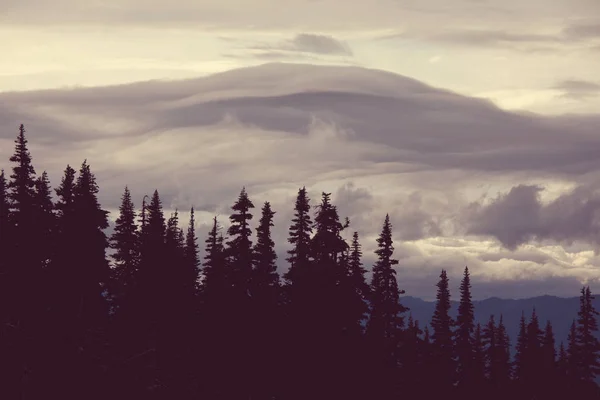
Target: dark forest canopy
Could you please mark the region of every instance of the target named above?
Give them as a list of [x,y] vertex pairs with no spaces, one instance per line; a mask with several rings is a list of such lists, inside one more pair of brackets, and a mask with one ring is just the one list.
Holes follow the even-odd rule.
[[[551,322],[542,327],[535,312],[522,318],[518,337],[510,338],[501,315],[492,315],[485,324],[475,324],[469,269],[465,268],[460,288],[458,316],[450,317],[451,298],[446,271],[440,273],[435,309],[431,321],[417,321],[401,302],[402,286],[395,276],[398,262],[394,257],[393,225],[388,215],[383,218],[373,267],[363,265],[359,231],[348,244],[341,233],[352,230],[350,221],[340,216],[328,193],[313,201],[304,187],[299,189],[289,230],[288,270],[282,277],[277,273],[275,244],[271,234],[275,212],[268,201],[256,207],[244,188],[231,207],[230,227],[224,232],[216,216],[203,246],[197,241],[193,208],[185,232],[177,211],[165,217],[158,190],[137,208],[128,187],[124,188],[114,232],[107,238],[108,214],[97,201],[99,188],[89,163],[85,160],[77,171],[68,165],[53,197],[48,174],[36,174],[21,124],[9,172],[0,174],[0,398],[5,399],[338,399],[450,398],[479,399],[558,399],[599,395],[596,378],[600,372],[600,345],[597,338],[597,314],[589,286],[581,289],[579,308],[566,343],[556,343]],[[259,221],[255,230],[250,227],[251,220]],[[365,275],[372,268],[370,283]]]

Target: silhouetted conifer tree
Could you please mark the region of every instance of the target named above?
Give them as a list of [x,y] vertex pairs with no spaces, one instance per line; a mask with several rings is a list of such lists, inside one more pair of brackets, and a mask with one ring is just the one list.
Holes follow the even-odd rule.
[[45,170],[35,183],[34,205],[35,215],[35,236],[31,238],[35,245],[35,250],[36,262],[38,262],[41,268],[45,270],[49,266],[53,253],[55,241],[55,234],[57,230],[57,221],[54,212],[54,206],[51,195],[50,182]]
[[16,385],[24,376],[28,376],[36,369],[38,348],[38,343],[43,330],[41,325],[45,307],[44,296],[40,294],[44,287],[41,262],[37,240],[41,235],[36,224],[36,179],[24,126],[20,124],[18,136],[15,141],[15,150],[9,161],[13,163],[11,178],[6,185],[9,209],[8,213],[11,237],[7,244],[11,246],[7,250],[9,262],[5,269],[3,279],[6,284],[4,288],[7,302],[6,306],[7,340],[9,348],[7,358],[14,358],[14,367],[18,377],[13,388],[15,396],[24,396],[31,385]]
[[510,343],[510,339],[505,326],[503,315],[501,314],[496,330],[496,350],[497,348],[496,361],[497,365],[495,369],[498,394],[500,398],[506,395],[508,387],[510,382],[511,374]]
[[288,241],[293,247],[288,252],[289,256],[287,260],[291,266],[284,276],[288,285],[302,285],[302,272],[297,272],[307,268],[311,252],[310,246],[312,233],[312,222],[310,214],[310,200],[307,194],[306,188],[299,189],[294,209],[295,213],[289,231],[289,236]]
[[452,330],[454,322],[449,313],[451,306],[450,301],[449,282],[447,276],[446,271],[442,270],[437,287],[436,303],[434,312],[431,323],[433,331],[432,338],[433,343],[435,372],[438,377],[438,389],[441,391],[451,390],[455,378],[454,375],[455,370],[453,356],[453,345]]
[[115,250],[112,256],[114,261],[113,276],[113,287],[112,294],[115,305],[117,306],[122,298],[128,296],[133,288],[135,276],[139,263],[139,234],[137,225],[135,219],[135,208],[128,187],[125,187],[121,200],[121,204],[119,208],[119,216],[116,220],[113,234],[110,239],[110,247]]
[[525,317],[523,312],[522,314],[519,326],[519,330],[517,338],[516,347],[516,351],[514,359],[514,363],[513,376],[515,380],[519,382],[519,386],[524,381],[526,373],[525,372],[526,367],[527,339],[527,327]]
[[473,375],[471,383],[472,387],[471,396],[474,399],[480,398],[481,395],[486,392],[486,378],[485,374],[486,368],[486,354],[481,325],[478,323],[475,327],[473,337]]
[[574,319],[571,325],[567,339],[568,346],[567,349],[567,376],[571,384],[575,384],[581,375],[581,352],[577,340],[577,325]]
[[394,250],[392,236],[392,226],[388,215],[386,215],[381,234],[377,240],[378,248],[375,252],[379,258],[373,266],[373,274],[371,284],[371,312],[367,327],[367,335],[377,341],[394,341],[398,339],[398,336],[403,326],[403,318],[401,314],[406,311],[406,307],[401,306],[399,296],[405,292],[399,289],[396,277],[396,272],[393,266],[398,264],[398,260],[392,258]]
[[190,211],[190,217],[185,239],[185,249],[184,254],[185,258],[186,268],[191,277],[195,279],[195,290],[198,291],[199,287],[199,274],[200,270],[199,247],[197,242],[196,229],[196,225],[194,208],[192,207]]
[[485,347],[486,368],[485,368],[487,377],[492,387],[497,387],[497,372],[496,370],[498,365],[497,358],[498,353],[497,338],[497,329],[494,315],[490,315],[488,322],[483,329],[482,333],[482,337]]
[[580,304],[580,309],[578,312],[576,341],[580,356],[579,360],[580,366],[579,376],[583,384],[587,387],[594,385],[595,378],[600,372],[600,342],[595,334],[598,330],[598,326],[596,317],[598,313],[595,309],[592,302],[594,299],[588,286],[581,289]]
[[363,325],[367,318],[368,310],[368,301],[370,297],[370,288],[365,277],[366,270],[363,266],[362,261],[362,251],[358,233],[354,231],[351,245],[349,250],[348,265],[348,274],[350,285],[352,292],[352,304],[348,307],[352,314],[348,319],[356,324],[351,329],[356,330],[358,333],[363,331]]
[[469,383],[472,379],[473,369],[473,349],[472,345],[474,326],[474,309],[472,301],[470,278],[468,267],[465,267],[464,274],[460,287],[460,301],[458,309],[458,313],[456,323],[457,329],[455,333],[455,341],[457,361],[457,371],[458,385],[461,386],[469,385]]
[[253,351],[252,357],[255,361],[255,367],[252,372],[253,377],[252,382],[254,396],[261,398],[271,398],[278,394],[277,388],[279,384],[280,366],[284,360],[277,348],[283,345],[281,328],[280,303],[280,285],[276,262],[277,256],[274,248],[275,244],[271,237],[271,229],[274,225],[273,220],[275,214],[269,202],[265,202],[262,207],[260,220],[256,232],[256,243],[254,247],[254,258],[251,285],[252,303],[255,325],[251,332],[254,336],[252,345]]

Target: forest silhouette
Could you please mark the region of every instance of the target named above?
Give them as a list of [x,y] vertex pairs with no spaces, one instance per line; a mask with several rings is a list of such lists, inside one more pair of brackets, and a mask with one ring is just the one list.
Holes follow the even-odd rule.
[[[387,214],[383,221],[369,283],[358,232],[350,231],[350,220],[341,218],[328,193],[323,193],[317,205],[312,205],[305,187],[298,190],[288,236],[287,271],[280,277],[277,271],[277,256],[271,232],[275,213],[268,201],[262,204],[256,230],[250,227],[256,208],[244,188],[233,205],[226,232],[215,216],[200,258],[193,207],[186,229],[182,229],[177,210],[166,218],[158,191],[144,198],[138,211],[127,186],[124,190],[113,234],[107,237],[108,213],[98,202],[99,187],[89,164],[84,160],[78,172],[68,165],[54,195],[46,171],[37,177],[22,124],[16,139],[10,175],[0,174],[0,399],[288,399],[293,400],[316,399],[535,399],[600,398],[596,377],[600,372],[600,351],[597,316],[590,287],[581,288],[579,312],[574,317],[567,343],[555,343],[552,324],[541,325],[535,312],[522,316],[518,337],[509,339],[502,315],[492,315],[484,326],[475,323],[469,269],[465,267],[460,286],[458,316],[451,318],[449,280],[445,270],[440,272],[432,321],[416,321],[401,301],[402,290],[396,278],[392,222]],[[344,231],[352,233],[349,244],[343,237]]]

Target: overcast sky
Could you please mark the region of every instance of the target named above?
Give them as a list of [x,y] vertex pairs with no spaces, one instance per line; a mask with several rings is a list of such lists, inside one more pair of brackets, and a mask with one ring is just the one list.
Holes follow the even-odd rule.
[[600,259],[596,254],[600,241],[600,33],[599,0],[452,0],[357,0],[350,3],[339,0],[176,0],[169,2],[150,0],[0,0],[0,38],[0,73],[0,165],[8,169],[18,124],[26,124],[37,171],[48,170],[55,188],[67,162],[77,166],[86,158],[99,178],[102,205],[114,212],[125,183],[131,187],[138,207],[142,196],[157,187],[168,209],[199,209],[202,239],[213,214],[225,215],[244,184],[259,211],[262,202],[270,200],[276,212],[279,256],[284,257],[286,233],[297,188],[306,184],[316,205],[321,191],[330,191],[341,212],[362,235],[368,264],[385,212],[391,215],[395,233],[400,286],[413,296],[432,298],[440,268],[447,268],[455,288],[465,264],[472,269],[476,297],[526,297],[543,293],[575,297],[581,284],[596,286],[600,276]]

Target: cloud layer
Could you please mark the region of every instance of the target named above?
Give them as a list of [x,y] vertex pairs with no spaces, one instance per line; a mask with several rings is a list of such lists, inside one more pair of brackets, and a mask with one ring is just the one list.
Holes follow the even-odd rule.
[[598,115],[553,117],[505,112],[489,102],[431,87],[416,80],[381,71],[352,67],[325,67],[289,64],[267,64],[185,81],[149,82],[98,88],[38,91],[0,94],[0,158],[8,161],[19,122],[26,124],[37,171],[48,170],[55,186],[67,162],[77,166],[86,157],[100,180],[102,205],[115,211],[124,185],[129,185],[139,206],[142,196],[158,187],[167,209],[187,210],[193,205],[199,210],[202,238],[213,215],[220,215],[223,223],[243,184],[257,206],[256,221],[262,201],[271,201],[276,212],[276,234],[280,259],[285,259],[287,230],[297,189],[306,184],[315,205],[322,191],[331,192],[342,216],[351,218],[351,229],[360,231],[368,263],[373,260],[374,241],[386,213],[392,217],[400,262],[399,278],[414,296],[430,296],[441,267],[458,276],[467,263],[479,281],[488,283],[489,292],[501,296],[503,286],[517,282],[554,282],[555,294],[568,295],[574,282],[592,282],[600,276],[594,249],[598,244],[597,197],[595,190],[598,175],[600,140],[594,129],[600,119]]

